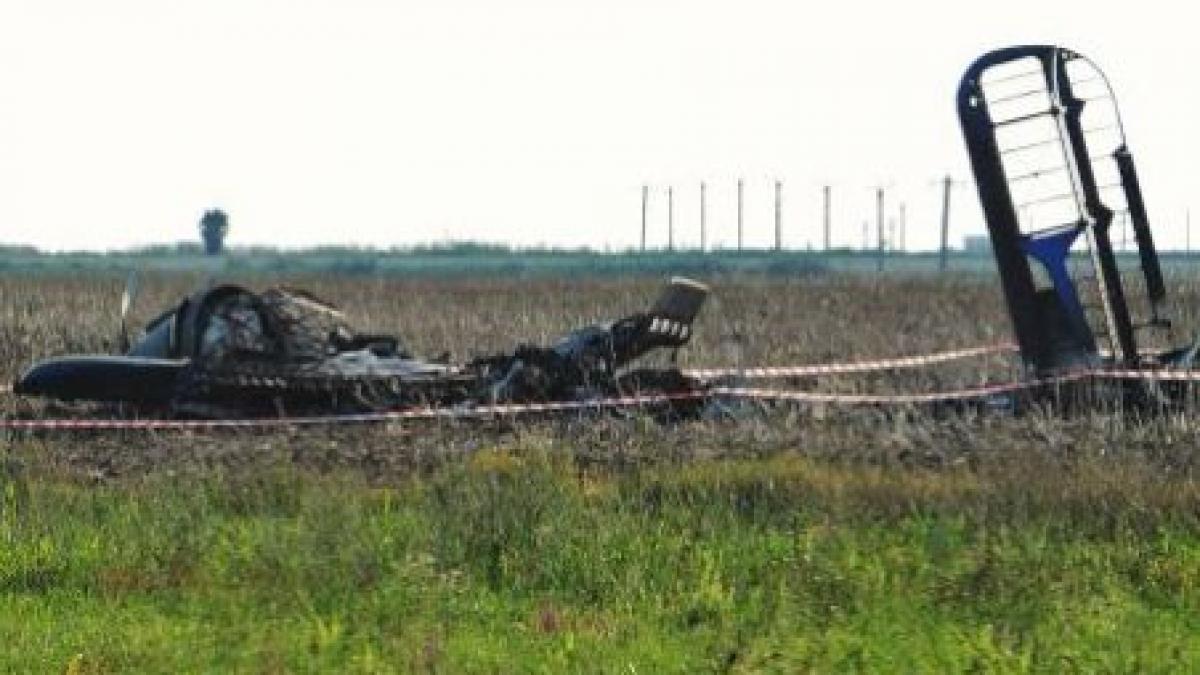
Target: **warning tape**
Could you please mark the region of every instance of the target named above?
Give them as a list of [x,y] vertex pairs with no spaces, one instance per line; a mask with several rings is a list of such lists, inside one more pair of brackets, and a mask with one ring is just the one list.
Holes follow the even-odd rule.
[[[1013,342],[902,357],[853,362],[841,362],[791,366],[725,367],[686,369],[681,372],[685,375],[697,379],[711,379],[731,377],[739,377],[745,379],[766,379],[815,375],[846,374],[913,368],[991,354],[1012,352],[1018,348]],[[13,393],[13,387],[9,384],[0,384],[0,395]]]
[[496,404],[462,407],[424,408],[364,413],[267,418],[197,420],[143,419],[0,419],[0,429],[24,430],[199,430],[329,426],[423,420],[439,420],[479,419],[527,414],[601,410],[630,407],[642,407],[686,400],[702,400],[713,396],[710,390],[669,394],[646,395],[548,403]]
[[733,368],[706,368],[683,370],[684,375],[699,379],[709,379],[729,377],[738,377],[748,379],[761,379],[808,376],[813,375],[847,374],[920,367],[985,355],[1012,352],[1018,348],[1012,342],[993,345],[967,348],[929,354],[859,362],[828,363],[797,366],[780,366]]
[[1067,371],[1048,377],[983,385],[955,390],[904,394],[846,394],[770,389],[724,387],[711,390],[711,394],[765,400],[856,405],[897,405],[971,400],[1088,380],[1099,381],[1122,380],[1172,382],[1200,382],[1200,370],[1144,369],[1117,369],[1101,367]]
[[716,387],[701,391],[608,398],[591,400],[548,403],[502,404],[447,408],[425,408],[354,414],[242,419],[192,420],[147,419],[139,420],[101,419],[56,419],[0,420],[0,429],[21,430],[70,430],[85,431],[108,430],[176,430],[257,429],[314,426],[325,426],[441,419],[447,420],[480,419],[531,414],[605,410],[634,407],[645,407],[670,403],[726,398],[753,400],[862,405],[893,405],[971,400],[1085,378],[1094,375],[1092,370],[1047,379],[1002,383],[942,392],[886,395],[825,393],[756,388]]
[[[0,430],[198,430],[271,428],[344,425],[442,419],[447,420],[480,419],[530,414],[587,411],[650,406],[683,401],[726,398],[750,400],[853,405],[899,405],[973,400],[1090,379],[1103,380],[1200,381],[1200,370],[1124,369],[1101,367],[1076,370],[1044,378],[988,384],[948,391],[901,394],[847,394],[760,388],[719,386],[700,391],[618,397],[578,401],[478,405],[466,407],[421,408],[367,413],[243,419],[185,420],[155,419],[0,419]],[[783,377],[797,375],[843,373],[911,367],[1012,350],[1013,345],[995,345],[925,355],[852,364],[829,364],[814,366],[743,369],[715,369],[686,371],[694,377],[716,377],[734,372],[751,377]]]
[[[1013,343],[1000,343],[993,345],[966,348],[928,354],[867,361],[830,363],[790,366],[724,367],[686,369],[682,371],[684,375],[698,379],[712,379],[730,377],[738,377],[746,379],[763,379],[835,374],[847,374],[921,367],[974,357],[1015,351],[1018,347]],[[0,384],[0,394],[10,394],[14,391],[11,384]]]
[[913,394],[844,394],[748,388],[730,388],[719,390],[718,394],[738,398],[744,398],[760,400],[851,405],[897,405],[962,401],[986,398],[990,396],[1030,389],[1048,384],[1066,382],[1065,378],[1056,378],[1052,381],[1037,381],[1017,382],[983,386],[950,391]]
[[1191,381],[1200,381],[1200,370],[1189,370],[1155,369],[1151,370],[1129,369],[1101,368],[1094,371],[1095,376],[1106,379],[1123,380],[1142,380],[1182,382]]
[[150,419],[136,420],[104,419],[64,419],[0,420],[0,430],[65,430],[88,431],[113,430],[172,430],[263,429],[293,427],[332,426],[426,420],[457,420],[520,416],[528,414],[607,410],[634,407],[645,407],[683,401],[727,398],[749,400],[850,405],[907,405],[977,400],[995,396],[1090,379],[1149,379],[1161,381],[1200,381],[1200,372],[1141,370],[1086,369],[1045,378],[983,385],[948,391],[905,394],[846,394],[743,387],[716,387],[702,391],[549,403],[502,404],[449,408],[427,408],[352,414],[243,419],[187,420]]

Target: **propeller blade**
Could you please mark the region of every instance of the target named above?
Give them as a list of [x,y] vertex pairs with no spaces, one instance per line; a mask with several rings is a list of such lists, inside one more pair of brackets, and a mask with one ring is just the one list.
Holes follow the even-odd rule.
[[121,301],[121,314],[122,318],[126,317],[135,300],[139,290],[139,278],[136,271],[131,271],[127,278]]
[[122,294],[120,310],[120,334],[119,339],[121,352],[125,352],[129,350],[130,344],[127,326],[128,315],[137,296],[139,289],[139,279],[136,270],[129,272],[124,290]]

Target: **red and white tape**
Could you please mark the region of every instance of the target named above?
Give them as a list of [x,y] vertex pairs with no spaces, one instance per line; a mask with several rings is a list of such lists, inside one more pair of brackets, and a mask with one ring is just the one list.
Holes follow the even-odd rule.
[[942,392],[884,395],[827,393],[755,388],[717,387],[702,391],[611,398],[569,402],[487,405],[458,408],[427,408],[355,414],[246,419],[186,420],[151,419],[135,420],[105,419],[56,419],[0,420],[0,429],[21,430],[65,430],[88,431],[111,430],[174,430],[261,429],[312,426],[332,426],[424,420],[481,419],[542,413],[590,411],[650,406],[687,401],[724,398],[852,405],[894,405],[971,400],[1089,377],[1092,371],[1042,380],[1002,383]]
[[711,392],[697,391],[672,394],[647,395],[563,402],[515,404],[499,404],[464,407],[422,408],[365,413],[266,418],[193,420],[147,419],[0,419],[0,429],[25,430],[201,430],[326,426],[428,420],[480,419],[528,414],[599,410],[632,407],[642,407],[686,400],[701,400],[711,397]]
[[762,379],[839,374],[848,374],[922,367],[962,359],[1015,351],[1017,347],[1012,342],[993,345],[967,348],[921,355],[867,361],[817,364],[793,366],[698,368],[683,371],[685,375],[699,379],[712,379],[730,377],[749,379]]
[[946,402],[970,400],[1087,380],[1100,381],[1115,381],[1200,382],[1200,370],[1146,369],[1117,369],[1106,367],[1071,370],[1048,377],[982,385],[954,390],[903,394],[848,394],[738,387],[720,387],[709,390],[715,396],[722,395],[752,399],[850,405],[897,405]]
[[1158,369],[1147,370],[1137,369],[1100,368],[1093,371],[1098,378],[1118,380],[1142,380],[1184,382],[1200,381],[1200,370]]
[[[739,377],[745,379],[761,379],[836,374],[847,374],[920,367],[985,355],[1015,351],[1017,347],[1013,342],[1000,344],[960,349],[921,355],[855,362],[840,362],[791,366],[723,367],[687,369],[682,372],[686,375],[698,379],[712,379],[728,377]],[[0,384],[0,394],[13,394],[13,387],[9,384]]]
[[[329,426],[426,420],[480,419],[521,415],[653,406],[682,401],[721,398],[847,405],[904,405],[972,400],[1089,379],[1108,380],[1200,381],[1200,371],[1159,369],[1118,369],[1102,367],[1074,371],[1047,378],[988,384],[954,390],[905,394],[847,394],[760,388],[720,386],[701,391],[608,398],[585,401],[485,405],[466,407],[424,408],[353,414],[244,419],[186,420],[152,419],[133,420],[111,419],[0,419],[0,429],[19,430],[200,430]],[[921,366],[962,358],[1011,350],[1012,345],[995,345],[920,356],[875,361],[861,364],[832,364],[786,368],[765,368],[749,369],[758,377],[860,372]],[[704,371],[688,371],[693,376],[717,377],[729,371],[720,368]]]
[[911,394],[845,394],[753,388],[728,388],[718,389],[714,394],[732,397],[769,401],[784,401],[806,403],[821,403],[845,405],[900,405],[959,401],[979,399],[994,395],[1034,388],[1045,383],[1035,382],[1014,382],[949,391]]

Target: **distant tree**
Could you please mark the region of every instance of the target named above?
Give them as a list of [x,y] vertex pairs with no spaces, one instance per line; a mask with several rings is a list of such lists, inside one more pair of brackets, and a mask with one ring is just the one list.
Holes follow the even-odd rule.
[[224,248],[224,241],[228,231],[228,215],[220,209],[209,209],[203,215],[199,223],[200,234],[206,255],[220,255]]

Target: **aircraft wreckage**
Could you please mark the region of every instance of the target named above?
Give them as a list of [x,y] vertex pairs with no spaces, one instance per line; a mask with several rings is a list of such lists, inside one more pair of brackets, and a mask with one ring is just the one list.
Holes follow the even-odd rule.
[[[364,412],[422,405],[440,406],[577,400],[637,393],[692,390],[702,385],[674,368],[638,368],[634,362],[653,350],[681,348],[691,339],[693,322],[709,294],[706,285],[675,277],[649,309],[609,323],[574,330],[550,346],[523,344],[509,353],[477,358],[461,365],[418,359],[406,351],[396,336],[356,333],[336,307],[303,291],[275,287],[259,294],[236,285],[219,285],[197,292],[151,322],[127,354],[118,356],[66,356],[45,360],[31,367],[14,386],[14,393],[65,399],[119,402],[191,416],[263,415],[308,412]],[[131,293],[128,287],[122,305],[127,310]]]
[[[1071,50],[1054,46],[1019,46],[993,51],[977,59],[962,77],[957,97],[957,108],[1012,323],[1023,360],[1034,375],[1045,378],[1083,368],[1192,368],[1200,341],[1182,347],[1171,345],[1173,324],[1165,313],[1167,293],[1140,185],[1116,99],[1106,76],[1091,60]],[[1140,265],[1140,275],[1122,275],[1111,234],[1119,220],[1131,227]],[[1143,382],[1129,382],[1130,394],[1160,402],[1164,392]]]
[[[1158,375],[1192,369],[1200,344],[1173,346],[1172,324],[1165,312],[1167,293],[1143,197],[1114,95],[1105,76],[1088,58],[1057,46],[1021,46],[992,51],[976,60],[963,75],[958,89],[957,108],[1015,335],[1030,380],[963,392],[955,400],[992,396],[987,391],[1047,392],[1039,383],[1081,381],[1078,376],[1126,373],[1116,388],[1106,390],[1119,400],[1159,407],[1179,400],[1185,388]],[[707,286],[685,279],[674,279],[651,308],[611,323],[578,329],[551,346],[523,345],[509,352],[456,365],[413,358],[396,337],[355,333],[333,306],[301,291],[273,289],[258,294],[237,286],[216,286],[196,293],[149,324],[140,340],[123,356],[66,356],[37,363],[15,384],[14,392],[66,399],[110,401],[162,408],[179,415],[210,416],[387,410],[406,407],[574,401],[644,393],[702,393],[717,390],[675,368],[637,368],[637,359],[656,349],[678,349],[690,341],[693,323],[708,294]],[[1132,229],[1141,274],[1123,274],[1110,233],[1120,219]],[[941,401],[936,393],[887,399]],[[791,400],[816,400],[796,391]],[[835,370],[816,366],[806,370],[817,373]]]

